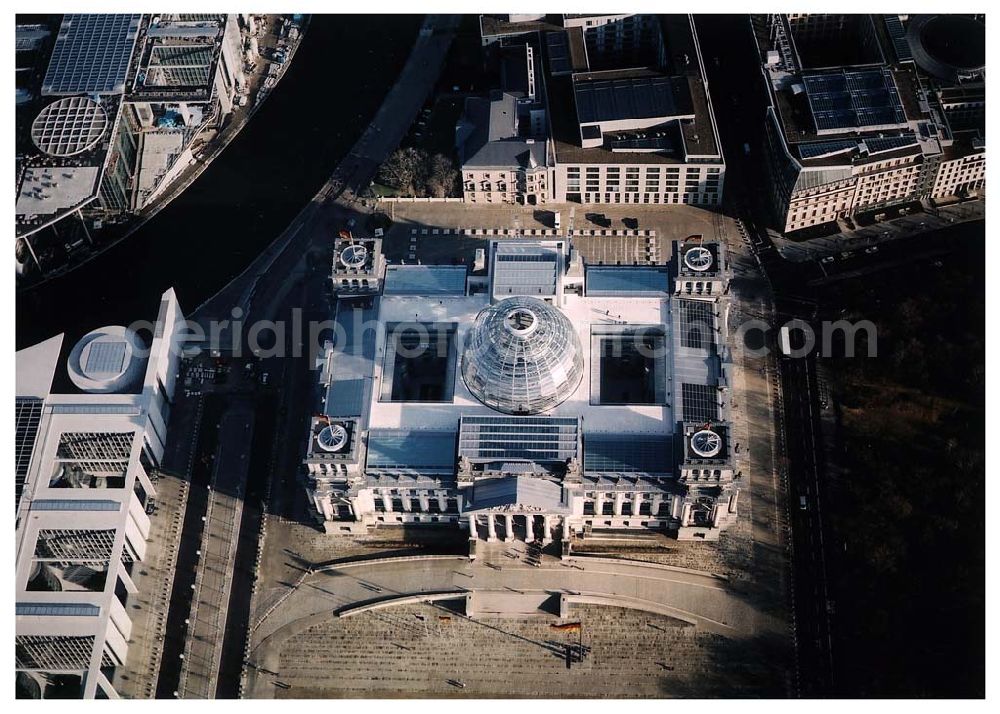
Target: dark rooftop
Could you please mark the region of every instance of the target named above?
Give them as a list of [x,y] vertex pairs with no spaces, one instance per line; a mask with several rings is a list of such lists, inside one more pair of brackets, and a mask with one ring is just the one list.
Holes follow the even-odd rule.
[[541,31],[555,31],[564,29],[557,21],[549,15],[545,20],[539,21],[511,22],[503,16],[489,15],[480,15],[481,33],[484,38],[494,36],[524,34]]
[[[666,48],[666,61],[662,72],[644,68],[634,68],[613,72],[590,73],[590,76],[608,77],[646,74],[671,77],[672,87],[686,78],[686,92],[679,90],[690,104],[693,119],[664,125],[661,132],[676,137],[677,141],[661,142],[665,148],[661,151],[612,151],[609,142],[605,146],[585,149],[580,146],[579,123],[577,119],[573,83],[568,76],[547,77],[548,104],[555,152],[561,163],[600,163],[639,164],[658,163],[673,164],[684,163],[685,154],[678,142],[683,141],[683,147],[689,155],[706,156],[719,156],[720,152],[716,142],[708,95],[704,85],[693,31],[687,15],[659,15]],[[623,132],[614,132],[613,136],[622,141],[641,137],[618,136]],[[545,63],[551,73],[551,64],[548,56]]]
[[694,109],[685,77],[668,77],[646,69],[636,70],[616,70],[572,75],[578,119],[579,123],[588,123],[637,119],[680,117],[693,117]]
[[508,93],[496,92],[489,98],[470,97],[466,100],[465,111],[459,127],[459,150],[463,166],[501,167],[518,166],[546,166],[546,142],[523,138],[518,135],[517,120],[517,98]]
[[550,71],[556,75],[566,74],[574,72],[583,72],[589,70],[585,40],[582,27],[575,27],[568,29],[546,33],[546,41]]

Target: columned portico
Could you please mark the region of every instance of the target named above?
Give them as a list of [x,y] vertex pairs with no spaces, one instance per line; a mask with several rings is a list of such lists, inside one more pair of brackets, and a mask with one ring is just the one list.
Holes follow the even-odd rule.
[[[570,514],[570,508],[563,502],[561,486],[556,482],[531,476],[512,475],[501,477],[482,479],[466,490],[463,495],[464,511],[472,522],[480,516],[486,516],[486,536],[489,542],[499,540],[498,529],[503,528],[503,541],[508,542],[522,538],[529,543],[534,543],[537,537],[548,543],[554,540],[553,529],[558,527],[560,518]],[[478,529],[472,528],[471,534],[478,538]],[[521,532],[522,518],[524,526]]]

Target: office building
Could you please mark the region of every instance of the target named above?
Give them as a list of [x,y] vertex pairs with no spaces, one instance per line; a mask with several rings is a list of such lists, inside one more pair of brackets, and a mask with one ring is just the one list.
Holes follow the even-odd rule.
[[[515,21],[511,16],[482,16],[480,25],[488,59],[515,46],[528,44],[545,62],[538,87],[543,90],[548,122],[544,157],[548,165],[547,192],[533,196],[517,189],[499,194],[482,194],[483,177],[462,159],[467,201],[675,204],[719,206],[722,200],[725,168],[700,49],[692,17],[685,15],[561,15]],[[509,159],[502,168],[505,178],[518,169]],[[492,180],[501,172],[492,164],[489,173]],[[500,145],[500,135],[485,146]]]
[[890,207],[972,197],[985,186],[985,145],[984,26],[973,16],[776,14],[751,16],[770,99],[766,114],[765,158],[770,173],[769,191],[774,223],[782,231],[791,232],[863,214],[877,215]]
[[89,332],[74,345],[64,347],[62,334],[16,354],[16,487],[15,654],[18,695],[33,698],[117,698],[118,681],[128,657],[132,628],[131,609],[148,543],[153,537],[147,512],[156,497],[157,468],[163,455],[180,356],[183,317],[172,289],[163,294],[152,336],[143,336],[126,327],[110,326]]

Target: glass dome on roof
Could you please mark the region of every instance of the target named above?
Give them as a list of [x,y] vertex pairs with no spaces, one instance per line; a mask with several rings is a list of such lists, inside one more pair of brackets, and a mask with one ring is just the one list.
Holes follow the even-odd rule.
[[584,367],[581,346],[572,324],[558,309],[541,300],[529,297],[513,297],[501,301],[480,312],[471,331],[462,359],[462,375],[471,393],[487,406],[507,414],[537,414],[557,406],[574,392],[582,379]]

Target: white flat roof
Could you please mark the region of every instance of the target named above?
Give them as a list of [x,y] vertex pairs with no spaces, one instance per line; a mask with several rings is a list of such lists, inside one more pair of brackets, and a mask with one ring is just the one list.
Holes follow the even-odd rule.
[[49,339],[16,352],[15,365],[16,397],[35,397],[43,399],[49,395],[62,345],[64,335],[60,334]]
[[19,216],[27,216],[31,215],[46,216],[78,207],[97,195],[97,181],[100,171],[100,166],[89,166],[77,167],[57,166],[55,167],[33,167],[26,169],[20,192],[17,199],[15,213]]
[[[591,326],[620,324],[639,325],[661,325],[665,331],[668,349],[672,349],[671,301],[660,298],[581,297],[568,295],[561,309],[576,328],[584,356],[584,376],[574,394],[547,415],[563,417],[583,416],[583,430],[588,433],[668,435],[674,432],[675,416],[672,406],[654,405],[591,405]],[[490,303],[487,295],[467,297],[437,296],[428,298],[383,296],[380,307],[375,377],[368,428],[397,428],[439,430],[456,430],[460,415],[499,415],[497,411],[483,405],[469,392],[461,375],[461,358],[456,362],[455,390],[453,402],[381,402],[378,398],[384,356],[385,322],[457,322],[456,345],[463,345],[479,311]],[[667,369],[672,371],[672,359],[667,358]],[[673,405],[673,394],[667,396],[667,403]]]

